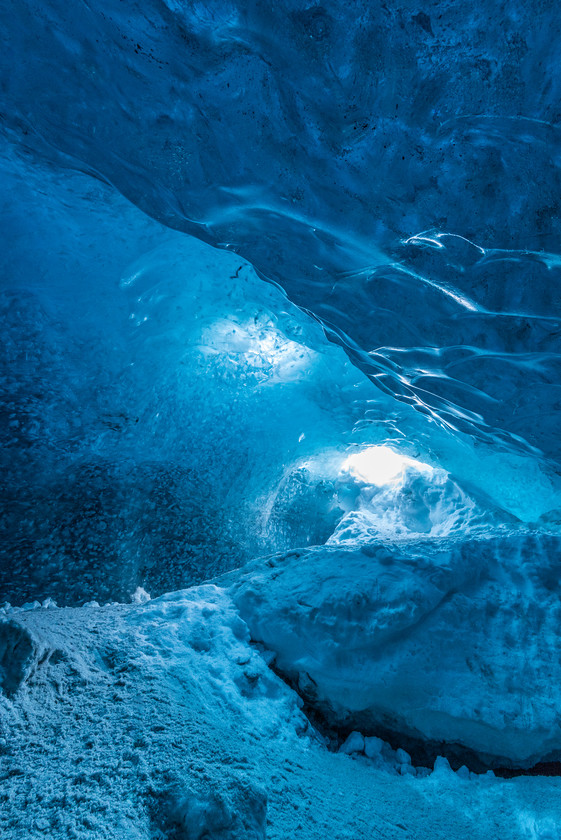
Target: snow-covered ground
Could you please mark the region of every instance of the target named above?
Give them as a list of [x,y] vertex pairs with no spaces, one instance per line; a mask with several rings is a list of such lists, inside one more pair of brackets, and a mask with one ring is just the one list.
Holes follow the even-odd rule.
[[442,760],[433,774],[398,772],[398,763],[408,759],[384,746],[377,758],[375,741],[367,751],[375,758],[328,749],[324,738],[316,734],[304,716],[299,697],[266,665],[271,656],[254,644],[228,590],[209,584],[148,601],[140,590],[132,604],[58,609],[51,604],[22,610],[4,609],[0,630],[0,729],[0,836],[5,840],[34,840],[38,838],[98,840],[177,840],[278,838],[343,839],[390,838],[444,840],[456,838],[555,840],[561,836],[561,783],[558,778],[526,777],[510,780],[452,772]]

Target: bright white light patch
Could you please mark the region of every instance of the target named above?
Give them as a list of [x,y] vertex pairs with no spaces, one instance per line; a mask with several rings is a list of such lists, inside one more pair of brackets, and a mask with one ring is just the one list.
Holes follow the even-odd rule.
[[223,355],[225,365],[230,361],[240,366],[248,372],[262,372],[265,376],[274,375],[285,381],[293,380],[308,372],[317,354],[307,346],[296,342],[288,338],[276,328],[270,319],[264,318],[257,322],[252,321],[240,322],[228,319],[219,320],[202,333],[202,344]]
[[385,446],[372,446],[350,455],[342,464],[341,471],[349,474],[356,480],[369,485],[383,486],[396,480],[406,468],[429,474],[434,471],[431,466],[402,455]]

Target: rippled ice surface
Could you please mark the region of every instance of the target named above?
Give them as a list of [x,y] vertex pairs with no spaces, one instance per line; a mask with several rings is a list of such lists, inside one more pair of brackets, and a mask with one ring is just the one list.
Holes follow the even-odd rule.
[[80,6],[70,15],[67,4],[54,0],[46,6],[27,0],[3,11],[4,127],[19,140],[49,157],[102,176],[156,219],[248,258],[262,275],[280,283],[294,302],[316,313],[379,387],[447,428],[458,429],[495,446],[558,461],[559,351],[559,77],[555,44],[561,22],[555,5],[514,0],[499,14],[480,1],[467,9],[447,2],[429,10],[409,1],[397,7],[372,2],[311,4],[295,0],[259,7],[233,2],[183,4],[153,0],[117,5],[111,0]]

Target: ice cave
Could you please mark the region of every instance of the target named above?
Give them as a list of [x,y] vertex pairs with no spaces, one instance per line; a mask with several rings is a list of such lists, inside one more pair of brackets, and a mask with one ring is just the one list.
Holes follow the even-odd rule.
[[0,318],[1,551],[0,574],[0,840],[561,840],[561,5],[551,0],[178,0],[4,0],[0,6]]

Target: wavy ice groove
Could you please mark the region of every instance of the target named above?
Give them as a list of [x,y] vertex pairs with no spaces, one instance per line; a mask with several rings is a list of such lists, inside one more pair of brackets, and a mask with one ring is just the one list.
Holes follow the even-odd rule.
[[315,314],[377,386],[452,430],[458,429],[493,445],[558,461],[557,408],[560,388],[559,211],[561,134],[558,114],[559,87],[553,34],[561,30],[559,10],[524,0],[512,0],[507,17],[493,14],[482,0],[466,11],[450,3],[429,11],[412,1],[393,9],[382,3],[289,0],[259,8],[231,1],[190,4],[144,0],[121,6],[110,0],[78,4],[70,17],[65,2],[25,0],[1,13],[2,60],[6,78],[2,125],[27,146],[108,180],[149,214],[166,223],[248,258],[261,275],[281,284],[294,302]]

